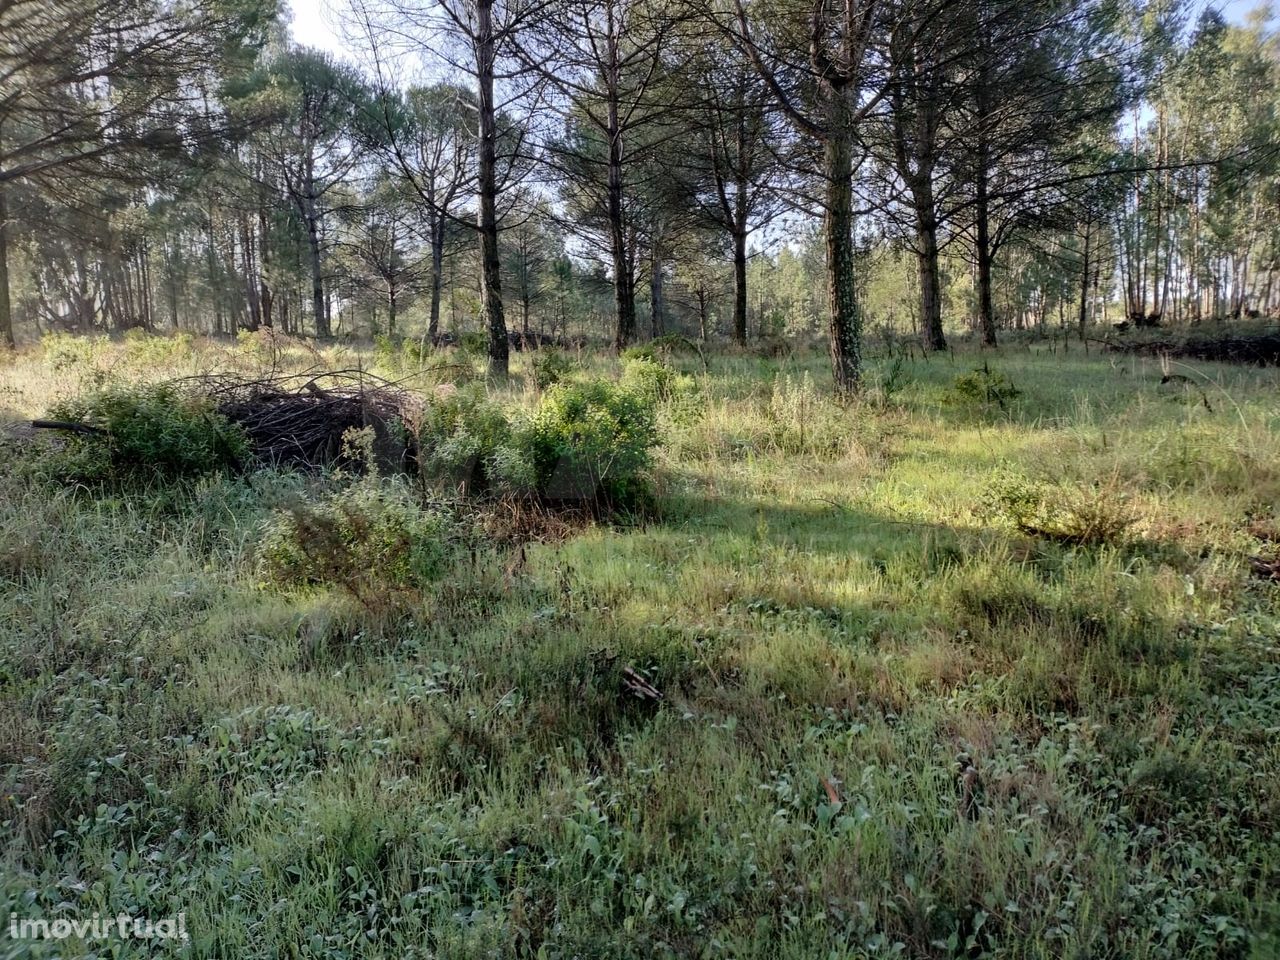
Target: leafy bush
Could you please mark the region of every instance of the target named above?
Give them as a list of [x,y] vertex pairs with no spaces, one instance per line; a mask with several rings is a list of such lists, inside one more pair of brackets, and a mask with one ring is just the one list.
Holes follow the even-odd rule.
[[170,336],[155,335],[142,328],[132,328],[124,333],[125,353],[128,362],[140,368],[152,368],[173,363],[190,355],[195,343],[192,334],[180,332]]
[[579,368],[578,361],[566,354],[553,350],[541,350],[534,358],[531,365],[532,379],[539,390],[544,390],[561,381]]
[[432,401],[425,405],[417,426],[420,473],[430,481],[475,493],[487,489],[498,472],[494,468],[498,462],[510,464],[511,426],[504,412],[476,388],[460,390],[448,386],[440,390]]
[[380,366],[399,370],[404,364],[404,357],[402,350],[407,341],[385,334],[375,334],[374,339],[374,355],[376,363]]
[[677,372],[660,360],[650,357],[639,356],[623,359],[623,372],[621,380],[624,387],[653,403],[669,400],[676,393],[678,378]]
[[258,548],[259,573],[265,583],[283,586],[332,585],[347,589],[362,600],[382,590],[416,588],[439,579],[447,567],[453,530],[447,517],[420,507],[403,487],[383,481],[365,481],[354,485],[318,503],[303,503],[278,513],[269,521]]
[[634,504],[647,492],[646,473],[651,465],[651,451],[658,441],[655,412],[651,401],[628,388],[597,380],[584,383],[554,385],[544,396],[541,404],[516,437],[518,459],[526,463],[539,494],[554,500],[587,500],[616,505]]
[[653,400],[627,387],[597,380],[584,383],[559,383],[549,386],[535,412],[525,422],[513,424],[504,411],[479,390],[444,388],[424,407],[417,426],[420,472],[429,481],[469,493],[492,492],[520,495],[534,494],[553,500],[584,500],[607,505],[632,505],[646,491],[645,474],[651,463],[650,451],[658,440]]
[[236,338],[236,349],[253,364],[279,371],[293,361],[315,362],[319,361],[328,363],[332,369],[341,365],[336,363],[331,350],[325,359],[313,343],[299,337],[286,335],[270,327],[264,326],[255,331],[240,330]]
[[706,359],[702,349],[698,342],[680,334],[669,334],[652,339],[648,342],[630,346],[621,352],[620,358],[624,365],[631,361],[642,360],[668,365],[676,356],[696,356],[705,371],[706,367]]
[[272,330],[264,328],[256,331],[240,330],[236,336],[236,347],[247,356],[260,363],[269,363],[278,362],[283,349],[281,341]]
[[400,354],[405,365],[414,366],[423,366],[429,361],[435,352],[434,346],[429,338],[423,336],[421,337],[405,338],[400,341]]
[[1021,395],[1021,391],[1001,373],[991,371],[985,363],[982,368],[957,376],[953,384],[952,391],[955,398],[963,402],[974,404],[996,404],[1002,409],[1006,407],[1007,402]]
[[1112,484],[1092,487],[1072,487],[1035,482],[1015,475],[997,477],[987,495],[987,512],[1005,520],[1022,533],[1070,544],[1095,545],[1118,542],[1137,519],[1127,497]]
[[64,333],[50,333],[43,336],[40,343],[44,360],[55,370],[62,370],[91,363],[99,345],[104,342],[101,338],[76,336]]
[[658,354],[656,344],[652,341],[639,344],[635,344],[624,349],[618,356],[624,364],[628,361],[637,360],[658,361]]
[[93,481],[152,476],[169,478],[194,475],[240,466],[249,456],[249,444],[241,429],[216,412],[209,400],[184,393],[171,384],[136,387],[112,387],[59,404],[50,411],[50,419],[83,425],[88,430],[68,434],[67,445],[55,455],[55,472],[66,480]]

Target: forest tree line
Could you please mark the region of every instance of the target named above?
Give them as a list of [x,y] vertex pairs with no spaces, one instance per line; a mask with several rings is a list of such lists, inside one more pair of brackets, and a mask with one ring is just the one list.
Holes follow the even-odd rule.
[[968,330],[990,345],[1008,328],[1184,322],[1275,313],[1280,172],[1275,153],[1280,64],[1265,10],[1236,27],[1212,10],[1137,0],[717,0],[710,5],[674,0],[346,0],[337,8],[351,49],[345,58],[291,44],[276,0],[16,0],[0,5],[0,340],[52,332],[189,331],[226,335],[266,328],[305,337],[484,335],[492,372],[504,373],[511,336],[593,337],[621,347],[648,336],[823,338],[838,391],[858,388],[863,340],[871,328],[916,337],[927,351]]

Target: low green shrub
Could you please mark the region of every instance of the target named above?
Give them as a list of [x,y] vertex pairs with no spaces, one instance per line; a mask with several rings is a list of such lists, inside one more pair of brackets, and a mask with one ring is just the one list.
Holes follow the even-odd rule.
[[519,429],[515,439],[517,459],[526,465],[539,494],[551,500],[586,500],[617,506],[636,505],[648,492],[647,474],[652,462],[652,450],[658,441],[654,403],[630,389],[600,379],[583,383],[557,384],[547,391],[534,415]]
[[624,358],[621,382],[623,386],[652,403],[657,403],[671,399],[677,391],[678,373],[660,360],[650,357],[638,357]]
[[403,364],[402,349],[403,341],[387,334],[375,334],[374,339],[374,355],[375,361],[379,366],[394,369],[400,369]]
[[40,345],[44,360],[52,369],[60,371],[78,366],[91,364],[99,346],[106,341],[98,337],[85,337],[64,333],[48,333],[41,338]]
[[788,374],[775,377],[764,418],[765,434],[763,439],[765,446],[779,453],[794,456],[808,455],[827,459],[845,454],[857,443],[855,426],[847,412],[817,388],[809,372],[804,372],[798,379]]
[[296,363],[311,364],[327,364],[334,370],[348,364],[338,362],[341,348],[333,345],[323,352],[318,349],[316,343],[298,336],[286,335],[271,327],[263,326],[256,330],[240,330],[236,337],[236,352],[251,364],[277,372]]
[[257,363],[272,365],[278,364],[284,352],[284,346],[281,339],[271,329],[261,328],[255,331],[239,330],[236,336],[236,349]]
[[175,363],[191,356],[195,342],[191,333],[179,332],[171,336],[155,335],[142,328],[132,328],[124,333],[125,355],[127,362],[140,368],[147,369]]
[[987,494],[985,512],[1006,522],[1024,534],[1069,544],[1084,545],[1112,544],[1121,541],[1138,518],[1124,492],[1117,489],[1114,483],[1085,487],[1036,482],[1021,476],[1006,474],[996,478]]
[[397,370],[410,370],[425,367],[433,358],[436,350],[428,337],[403,337],[384,334],[379,334],[374,337],[374,352],[376,361],[380,366]]
[[488,353],[489,339],[484,333],[472,331],[461,334],[458,338],[457,343],[459,352],[469,356],[482,356]]
[[624,363],[633,360],[643,360],[654,361],[658,360],[658,351],[653,341],[635,344],[624,349],[619,355],[620,361]]
[[623,350],[620,355],[620,359],[625,367],[629,362],[641,360],[668,366],[679,366],[674,362],[679,358],[697,358],[702,369],[707,370],[707,361],[701,345],[696,341],[680,334],[670,334],[654,338],[647,342],[634,345]]
[[544,390],[565,379],[581,367],[573,357],[556,350],[542,350],[537,352],[531,364],[532,379],[539,390]]
[[216,412],[208,399],[184,393],[171,384],[111,387],[56,405],[49,413],[49,419],[81,425],[80,432],[66,432],[66,445],[53,455],[54,474],[65,480],[90,482],[149,477],[174,478],[234,468],[244,463],[250,455],[248,440],[241,429]]
[[480,388],[455,389],[447,386],[425,405],[416,427],[419,451],[418,462],[420,473],[429,483],[463,489],[467,492],[480,492],[490,488],[499,471],[495,470],[496,463],[510,463],[511,426],[504,411],[488,399]]
[[905,365],[905,358],[900,354],[893,357],[887,368],[879,373],[872,382],[870,396],[879,407],[886,409],[892,405],[897,394],[910,384],[912,378]]
[[631,388],[602,380],[550,384],[533,414],[521,421],[513,421],[478,388],[443,391],[425,405],[417,425],[419,471],[427,483],[467,493],[493,493],[561,500],[586,501],[609,506],[633,506],[648,489],[646,476],[657,439],[656,415],[652,399]]
[[951,393],[953,398],[961,402],[972,404],[994,404],[1004,409],[1009,401],[1018,397],[1022,392],[1003,374],[991,370],[985,365],[969,373],[959,375],[954,380]]
[[401,484],[373,480],[359,482],[317,503],[304,502],[276,513],[268,523],[257,550],[259,575],[266,584],[288,587],[327,585],[342,587],[362,599],[386,590],[419,588],[440,578],[448,566],[455,528],[445,515],[422,508]]

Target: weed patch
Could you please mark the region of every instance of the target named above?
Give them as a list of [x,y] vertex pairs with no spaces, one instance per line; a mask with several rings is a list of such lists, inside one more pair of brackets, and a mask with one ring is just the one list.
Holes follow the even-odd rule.
[[1093,486],[1068,486],[1035,482],[1019,476],[1001,475],[994,479],[986,498],[985,506],[988,512],[1024,534],[1073,545],[1094,546],[1121,543],[1138,518],[1138,514],[1131,505],[1128,496],[1113,483],[1103,483]]
[[446,569],[456,533],[451,522],[442,514],[420,507],[405,490],[385,483],[359,482],[316,503],[301,503],[277,514],[267,526],[258,549],[259,573],[267,584],[290,587],[324,585],[340,587],[367,603],[375,593],[398,589],[419,589],[441,577]]

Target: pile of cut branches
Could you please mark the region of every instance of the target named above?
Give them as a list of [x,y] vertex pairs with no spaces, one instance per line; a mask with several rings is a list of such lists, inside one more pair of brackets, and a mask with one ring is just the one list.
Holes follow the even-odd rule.
[[395,383],[359,370],[338,371],[257,378],[229,375],[205,375],[180,381],[185,388],[208,397],[220,414],[243,429],[253,454],[263,461],[279,465],[318,466],[343,462],[348,430],[373,429],[373,456],[380,469],[399,471],[407,468],[412,458],[412,431],[405,427],[415,420],[421,401]]
[[1163,356],[1226,363],[1266,366],[1280,365],[1280,329],[1269,323],[1241,325],[1218,324],[1180,330],[1160,328],[1153,331],[1143,331],[1103,340],[1106,348],[1114,351],[1152,356]]

